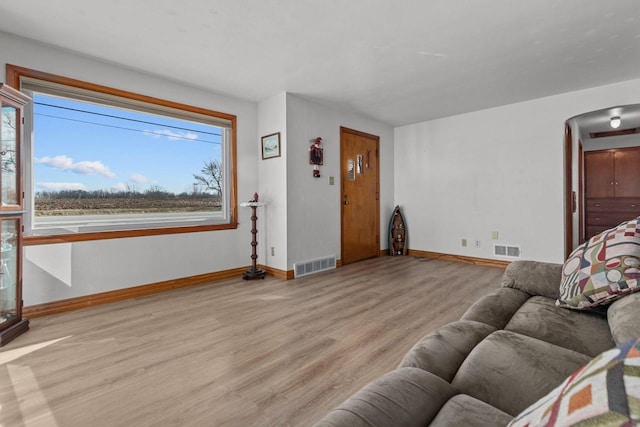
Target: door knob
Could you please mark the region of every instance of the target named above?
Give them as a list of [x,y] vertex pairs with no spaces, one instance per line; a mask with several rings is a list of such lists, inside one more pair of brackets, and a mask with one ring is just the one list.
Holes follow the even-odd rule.
[[349,201],[344,201],[344,205],[348,205],[349,203]]

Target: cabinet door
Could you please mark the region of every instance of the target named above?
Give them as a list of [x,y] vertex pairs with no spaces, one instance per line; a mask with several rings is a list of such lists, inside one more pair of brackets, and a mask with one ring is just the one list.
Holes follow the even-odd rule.
[[614,197],[614,184],[615,180],[614,171],[614,152],[608,151],[600,152],[585,152],[584,156],[585,168],[585,193],[587,198],[604,197]]
[[22,108],[29,101],[28,97],[5,84],[0,83],[0,232],[0,347],[29,329],[29,320],[22,318],[22,251],[21,247],[22,229],[22,201],[20,161],[21,155],[20,150],[21,142]]
[[615,152],[615,197],[640,197],[640,149],[625,149]]
[[19,165],[19,141],[18,137],[20,129],[20,110],[14,106],[2,101],[2,108],[0,128],[1,132],[0,151],[0,161],[1,173],[0,180],[1,184],[0,193],[0,209],[20,209],[21,205],[20,189],[19,182],[20,176]]
[[20,224],[20,217],[0,218],[0,329],[4,327],[4,323],[10,324],[20,319],[21,312],[20,265],[20,246],[19,242]]

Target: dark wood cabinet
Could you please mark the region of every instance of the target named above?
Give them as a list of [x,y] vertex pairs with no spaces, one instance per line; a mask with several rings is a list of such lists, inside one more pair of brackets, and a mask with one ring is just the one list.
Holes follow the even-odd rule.
[[623,149],[615,151],[614,162],[614,191],[615,197],[640,197],[640,148],[635,148],[631,149]]
[[591,152],[585,152],[584,156],[585,170],[585,192],[587,199],[592,198],[614,197],[614,185],[615,181],[614,172],[614,153],[610,151],[593,151]]
[[607,229],[614,227],[623,222],[640,216],[640,147],[585,152],[584,156],[585,174],[585,192],[586,196],[585,213],[585,238],[587,239]]
[[23,107],[29,101],[28,97],[8,86],[0,83],[0,102],[1,106],[0,135],[0,297],[0,347],[29,329],[29,320],[22,318],[22,231],[23,201],[21,165],[22,167],[22,141]]
[[585,166],[585,192],[587,198],[620,197],[640,197],[640,148],[632,148],[598,151],[585,152],[584,156]]

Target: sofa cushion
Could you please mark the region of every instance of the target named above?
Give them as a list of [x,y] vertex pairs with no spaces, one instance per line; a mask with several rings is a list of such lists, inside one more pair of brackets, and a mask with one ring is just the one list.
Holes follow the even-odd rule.
[[443,427],[447,426],[456,427],[462,426],[487,427],[506,426],[514,417],[486,403],[467,395],[461,394],[452,397],[442,408],[430,425],[430,427]]
[[612,339],[606,315],[598,313],[563,310],[555,306],[555,301],[549,298],[537,296],[527,300],[513,316],[504,329],[522,334],[594,357],[605,350],[615,347],[616,343]]
[[603,232],[593,237],[573,251],[565,263],[562,270],[562,280],[560,286],[560,295],[557,301],[558,306],[577,309],[585,309],[609,303],[618,298],[640,289],[638,282],[640,278],[640,217],[634,220],[623,223],[617,227]]
[[477,301],[465,312],[461,318],[463,320],[469,320],[484,323],[492,326],[497,329],[502,329],[508,323],[512,316],[531,296],[523,291],[509,288],[499,288],[483,297]]
[[453,379],[458,369],[469,353],[476,345],[496,329],[492,326],[477,322],[460,320],[450,323],[423,337],[405,356],[399,367],[416,367],[433,373],[449,382]]
[[433,374],[417,368],[399,368],[379,378],[359,391],[331,412],[315,425],[318,427],[350,426],[354,427],[365,426],[369,427],[378,426],[421,426],[428,425],[435,417],[442,407],[456,392],[450,384]]
[[525,410],[513,420],[510,426],[535,426],[539,425],[552,426],[586,425],[640,425],[640,374],[638,367],[640,363],[640,339],[635,339],[599,355],[586,365],[570,376],[559,386]]
[[491,334],[474,348],[461,366],[452,383],[460,392],[472,396],[514,416],[553,389],[575,370],[589,361],[590,357],[546,342],[509,331],[500,330]]

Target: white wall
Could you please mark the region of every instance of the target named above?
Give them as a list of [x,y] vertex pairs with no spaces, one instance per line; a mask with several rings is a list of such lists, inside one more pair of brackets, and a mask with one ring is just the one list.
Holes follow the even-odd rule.
[[[640,79],[618,83],[401,127],[395,130],[395,202],[404,207],[409,229],[410,248],[414,249],[487,258],[493,258],[491,231],[499,231],[499,243],[522,245],[523,258],[542,261],[563,262],[564,254],[563,140],[564,121],[579,114],[612,106],[637,103],[640,99]],[[461,247],[461,238],[469,238],[469,247]],[[473,247],[474,240],[481,240],[481,248]]]
[[[387,228],[389,218],[393,209],[393,185],[394,179],[393,164],[393,130],[390,126],[352,114],[336,111],[297,95],[287,94],[287,148],[288,257],[287,268],[292,269],[294,263],[331,255],[341,258],[340,222],[340,126],[380,136],[380,248],[388,248]],[[309,146],[315,137],[322,137],[323,164],[320,168],[321,178],[312,177],[312,167],[309,163]],[[329,185],[329,176],[334,176],[335,185]]]
[[[157,236],[25,247],[24,275],[24,304],[29,305],[183,277],[250,265],[251,239],[249,217],[239,208],[240,227],[235,230]],[[190,86],[99,61],[50,46],[0,33],[0,81],[6,81],[4,63],[9,63],[126,90],[232,114],[237,116],[238,189],[239,199],[254,192],[258,187],[257,114],[257,104],[228,97]]]
[[[276,158],[261,160],[261,142],[258,138],[255,142],[257,149],[257,155],[260,159],[258,170],[258,192],[261,200],[269,203],[264,208],[260,208],[258,212],[258,263],[266,265],[283,271],[287,271],[287,204],[288,196],[286,191],[287,185],[287,127],[286,94],[284,92],[259,103],[258,110],[258,128],[260,137],[280,132],[281,156]],[[272,256],[270,250],[273,246],[275,254]]]

